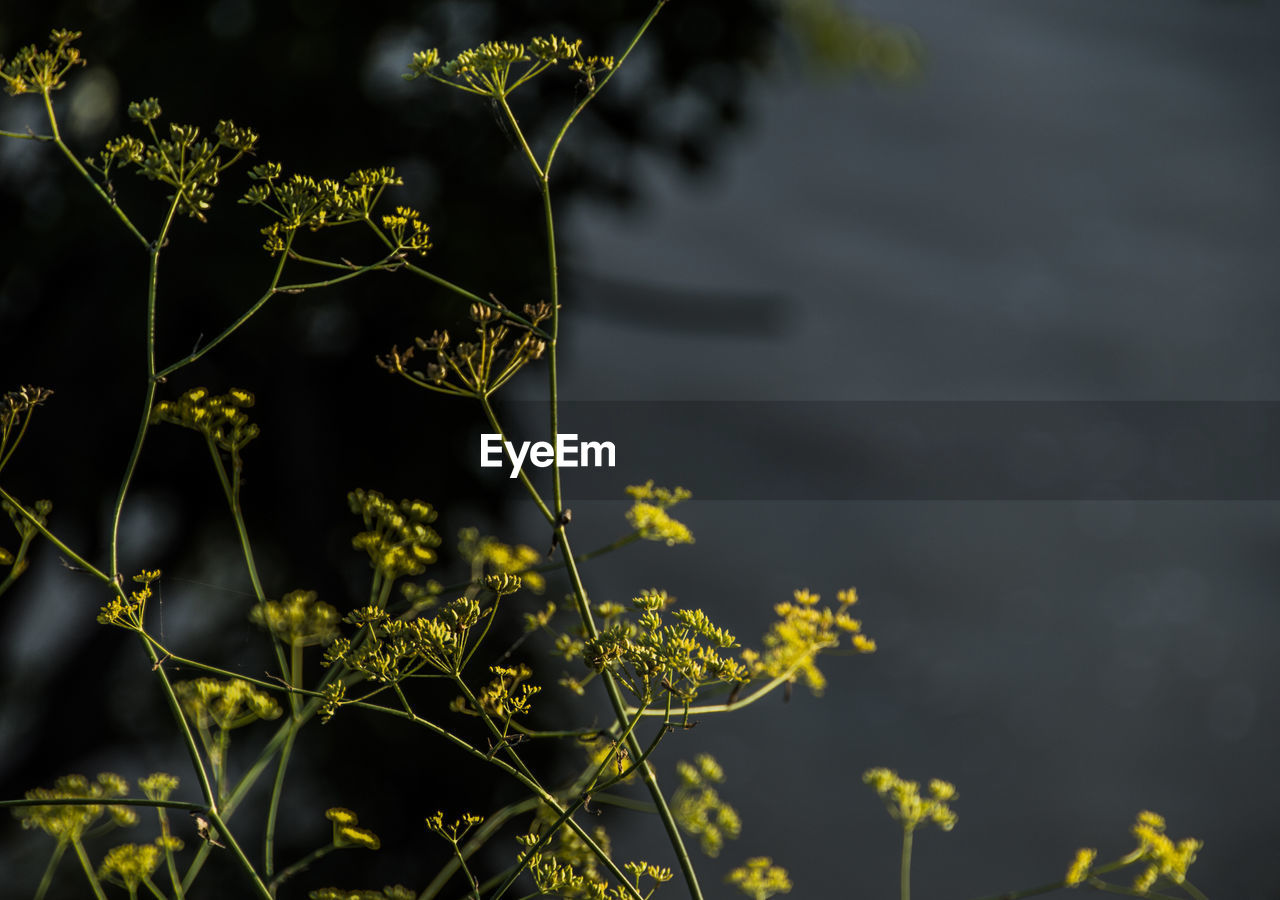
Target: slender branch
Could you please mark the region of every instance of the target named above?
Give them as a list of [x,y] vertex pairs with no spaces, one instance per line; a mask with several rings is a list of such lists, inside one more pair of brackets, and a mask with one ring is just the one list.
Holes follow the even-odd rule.
[[201,358],[233,334],[276,294],[276,286],[283,273],[289,246],[294,238],[291,232],[286,242],[285,252],[281,253],[279,261],[267,290],[239,317],[210,342],[160,371],[154,374],[155,381],[162,381],[178,370]]
[[115,580],[85,560],[55,535],[16,499],[0,487],[0,497],[12,504],[17,511],[48,540],[84,571],[94,576],[114,589],[123,599],[123,594]]
[[487,816],[482,824],[476,828],[470,839],[444,867],[418,896],[417,900],[433,900],[458,870],[462,862],[473,855],[486,844],[506,822],[518,815],[536,810],[542,801],[536,798],[529,798],[509,805]]
[[62,139],[54,111],[50,94],[47,89],[42,92],[45,109],[52,131],[51,138],[78,173],[89,183],[100,197],[112,210],[136,239],[145,247],[150,248],[151,244],[142,234],[119,205],[88,172],[80,161]]

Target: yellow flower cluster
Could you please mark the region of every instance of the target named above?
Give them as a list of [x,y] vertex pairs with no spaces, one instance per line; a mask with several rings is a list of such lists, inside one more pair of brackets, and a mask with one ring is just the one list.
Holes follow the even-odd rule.
[[[402,185],[402,180],[391,167],[361,170],[352,173],[341,183],[333,179],[317,179],[296,173],[286,177],[279,163],[269,162],[251,168],[248,176],[255,182],[239,202],[261,207],[276,217],[276,221],[260,229],[265,238],[264,248],[273,255],[282,252],[298,230],[304,227],[314,232],[323,228],[370,220],[371,213],[386,187]],[[429,248],[428,228],[417,221],[419,214],[408,209],[396,213],[404,221],[396,232],[394,223],[383,223],[401,237],[400,249],[412,249],[424,252]]]
[[753,674],[776,678],[791,673],[791,680],[801,674],[814,695],[820,695],[826,687],[826,679],[813,661],[821,651],[838,647],[841,633],[852,634],[852,647],[860,653],[870,653],[876,650],[875,641],[863,635],[861,622],[848,615],[847,610],[858,601],[856,591],[849,589],[837,592],[839,604],[836,610],[816,607],[821,596],[804,589],[794,591],[794,602],[784,602],[774,607],[779,619],[764,637],[764,654],[749,650],[743,650],[742,658]]
[[1144,811],[1139,814],[1131,831],[1140,841],[1140,859],[1149,861],[1149,865],[1139,874],[1134,884],[1134,889],[1145,893],[1161,877],[1178,885],[1186,880],[1187,870],[1194,861],[1197,853],[1203,846],[1202,842],[1193,838],[1186,838],[1176,843],[1165,834],[1166,823],[1162,816],[1150,811]]
[[418,893],[402,885],[385,886],[381,891],[371,890],[347,890],[331,887],[327,887],[312,891],[307,895],[312,900],[415,900]]
[[922,797],[918,782],[901,779],[895,771],[884,768],[871,768],[864,773],[862,781],[872,786],[885,802],[890,815],[901,823],[906,831],[912,831],[922,823],[931,821],[944,831],[952,830],[959,817],[950,809],[949,803],[957,798],[956,789],[952,784],[936,779],[929,781],[929,797]]
[[358,489],[347,495],[351,511],[361,516],[366,530],[357,534],[352,540],[352,547],[367,552],[372,567],[385,578],[392,580],[407,575],[418,575],[425,571],[425,566],[436,561],[435,548],[439,546],[440,537],[430,525],[436,518],[436,511],[424,501],[406,499],[395,504],[378,492]]
[[149,879],[151,874],[158,868],[161,858],[161,848],[153,844],[146,845],[126,844],[112,848],[106,855],[98,871],[99,878],[115,880],[122,884],[133,896],[141,884]]
[[156,772],[139,780],[138,785],[148,799],[161,801],[168,800],[172,793],[179,785],[178,777],[162,772]]
[[672,810],[678,824],[689,833],[698,836],[703,852],[713,857],[718,855],[726,839],[735,839],[741,834],[741,820],[736,810],[720,798],[713,785],[724,781],[724,771],[710,754],[699,754],[693,763],[682,761],[676,765],[680,783],[674,795]]
[[268,601],[253,608],[250,613],[250,621],[264,626],[286,644],[293,646],[325,645],[338,636],[339,613],[333,606],[317,600],[317,592],[298,590],[286,594],[281,601]]
[[86,65],[86,61],[71,44],[82,36],[81,32],[62,30],[52,30],[49,37],[50,49],[38,52],[33,44],[19,50],[13,59],[7,61],[0,57],[0,78],[5,84],[6,92],[11,96],[29,93],[47,93],[65,88],[64,77],[73,67]]
[[333,843],[337,848],[358,847],[373,850],[380,849],[380,839],[373,831],[358,826],[358,817],[353,811],[339,806],[327,810],[325,815],[333,824]]
[[465,813],[460,817],[449,824],[445,824],[443,811],[437,811],[434,815],[427,817],[426,822],[429,829],[451,843],[456,845],[472,827],[483,822],[483,817],[469,813]]
[[39,828],[60,843],[75,842],[105,812],[109,813],[114,824],[124,826],[133,825],[137,820],[137,814],[129,807],[109,804],[110,799],[125,797],[128,792],[128,784],[125,779],[112,773],[100,773],[92,783],[84,775],[72,774],[59,777],[52,788],[38,788],[27,791],[24,796],[29,800],[52,800],[75,799],[102,801],[102,803],[19,807],[14,810],[24,829]]
[[254,405],[254,395],[247,391],[233,388],[225,395],[211,395],[205,387],[199,387],[187,391],[176,401],[162,401],[156,404],[151,415],[151,422],[168,422],[200,432],[215,444],[228,452],[237,452],[259,435],[259,427],[249,422],[243,410]]
[[511,591],[497,589],[503,586],[501,582],[490,583],[491,576],[518,576],[520,586],[540,595],[545,590],[546,580],[542,574],[532,569],[542,560],[539,552],[527,545],[509,545],[489,536],[481,537],[476,528],[464,528],[459,531],[458,549],[461,556],[472,567],[472,581],[484,583],[497,593],[511,593]]
[[673,489],[655,488],[652,479],[643,485],[626,487],[627,492],[635,501],[626,515],[633,528],[644,540],[664,541],[670,546],[695,542],[689,527],[667,515],[667,509],[691,497],[691,492],[679,486]]
[[1064,880],[1067,886],[1073,886],[1082,883],[1089,875],[1097,854],[1097,850],[1092,848],[1082,848],[1077,851]]
[[[467,92],[497,99],[504,98],[521,85],[560,61],[571,61],[571,68],[583,74],[599,72],[613,66],[612,57],[605,60],[599,57],[581,58],[581,40],[569,40],[554,35],[546,37],[533,37],[528,45],[506,42],[488,42],[461,52],[453,59],[442,63],[438,49],[414,52],[408,71],[403,77],[408,81],[424,76]],[[518,73],[511,71],[517,63],[530,63]]]
[[754,900],[767,900],[774,895],[789,893],[792,887],[787,871],[783,867],[774,866],[771,859],[767,857],[757,857],[748,860],[745,865],[732,870],[726,878],[729,883],[733,884],[743,893]]
[[175,683],[174,688],[184,711],[202,729],[208,728],[211,722],[223,730],[230,730],[247,725],[259,719],[269,720],[277,718],[282,714],[281,706],[272,698],[243,680],[233,679],[223,681],[211,678],[203,678]]
[[477,697],[485,714],[505,720],[512,716],[528,714],[531,709],[531,697],[541,691],[541,687],[526,682],[533,674],[532,670],[523,663],[513,667],[493,666],[489,669],[496,677],[480,691]]

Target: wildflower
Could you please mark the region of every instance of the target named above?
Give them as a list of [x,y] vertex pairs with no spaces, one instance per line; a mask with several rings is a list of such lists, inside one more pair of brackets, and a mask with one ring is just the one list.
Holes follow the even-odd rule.
[[161,858],[160,848],[154,845],[125,844],[116,847],[108,851],[99,869],[99,877],[105,879],[111,878],[118,880],[133,896],[141,884],[148,879],[158,866]]
[[286,594],[281,601],[267,601],[254,607],[249,614],[250,621],[266,627],[282,641],[290,646],[306,646],[327,644],[338,635],[339,613],[332,605],[318,601],[316,592],[299,590]]
[[671,490],[664,488],[655,488],[651,479],[644,485],[630,486],[625,490],[635,500],[626,518],[643,539],[666,542],[668,546],[694,542],[693,535],[687,526],[669,516],[665,510],[693,496],[688,490],[678,487]]
[[862,781],[872,786],[885,802],[890,815],[901,823],[906,831],[912,831],[923,823],[930,821],[945,831],[951,831],[959,817],[950,809],[949,802],[957,798],[956,789],[951,783],[936,779],[930,780],[928,797],[921,797],[918,782],[901,779],[895,771],[884,768],[871,768],[864,773]]
[[734,885],[743,893],[754,900],[764,900],[777,894],[789,893],[793,889],[787,872],[783,867],[774,866],[771,859],[767,857],[756,857],[748,860],[745,865],[732,870],[725,880]]
[[1097,850],[1090,848],[1081,848],[1077,852],[1069,868],[1065,878],[1065,885],[1072,886],[1082,883],[1089,876],[1091,868],[1097,856]]

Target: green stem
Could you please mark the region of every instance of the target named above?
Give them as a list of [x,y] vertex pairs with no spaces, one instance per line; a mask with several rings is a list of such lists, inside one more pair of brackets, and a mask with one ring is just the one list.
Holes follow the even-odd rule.
[[[495,766],[518,781],[558,815],[565,810],[558,799],[544,788],[536,779],[526,775],[507,762],[482,750],[438,725],[408,710],[401,710],[361,701],[355,701],[346,705],[372,710],[406,720],[423,727],[477,759]],[[629,883],[626,876],[586,830],[570,816],[565,822],[583,842],[591,852],[619,883],[623,885],[633,900],[645,900]]]
[[210,809],[216,809],[217,803],[216,795],[210,782],[193,735],[165,670],[147,637],[140,633],[145,648],[152,665],[152,669],[156,674],[175,722],[179,725],[182,737],[198,779],[205,802]]
[[[255,596],[264,621],[268,621],[266,614],[267,599],[256,567],[256,563],[239,500],[241,472],[241,460],[236,452],[232,451],[233,472],[229,480],[216,445],[211,436],[206,435],[206,442],[210,452],[236,527],[238,537]],[[270,637],[282,678],[292,684],[288,664],[280,641],[273,633]]]
[[[660,818],[681,869],[692,900],[702,900],[702,894],[692,862],[676,822],[651,766],[646,763],[640,767],[640,773]],[[591,614],[584,587],[563,527],[559,526],[557,531],[562,547],[565,564],[581,616],[589,637],[599,636]],[[620,727],[624,727],[628,719],[627,708],[621,697],[616,678],[606,667],[602,673],[602,680]],[[643,759],[645,755],[633,732],[627,738],[628,749],[634,759]]]
[[50,142],[55,140],[54,135],[47,135],[37,134],[30,132],[12,132],[5,130],[0,130],[0,138],[7,138],[33,140],[39,142]]
[[[291,691],[289,698],[291,709],[290,719],[292,726],[289,730],[280,757],[270,799],[264,845],[265,874],[269,879],[274,871],[274,842],[279,806],[288,765],[296,736],[301,726],[299,697]],[[291,679],[290,686],[293,690],[300,686],[302,667],[302,644],[295,641],[292,645],[290,673]]]
[[65,841],[60,841],[56,845],[44,872],[35,894],[33,900],[43,900],[52,882],[56,869],[64,854],[67,845]]
[[169,231],[176,213],[180,193],[176,191],[156,240],[148,245],[149,261],[145,336],[147,377],[144,405],[134,444],[119,487],[112,514],[109,547],[111,574],[115,577],[119,576],[118,555],[118,541],[119,525],[127,493],[141,454],[150,421],[157,383],[155,358],[156,314],[158,291],[158,269],[161,250],[166,244]]
[[[108,205],[135,238],[141,242],[144,247],[150,247],[150,243],[132,222],[117,203],[88,172],[79,160],[62,139],[49,92],[46,90],[42,92],[45,108],[52,130],[51,138],[75,169],[93,188]],[[44,139],[37,136],[37,140]]]
[[541,801],[536,798],[530,798],[507,806],[486,817],[485,821],[477,828],[470,839],[444,867],[418,896],[417,900],[433,900],[458,870],[463,861],[473,855],[487,843],[507,821],[518,815],[536,810]]
[[[547,505],[533,484],[526,472],[522,468],[519,473],[519,479],[547,521],[553,524],[557,517]],[[482,407],[491,426],[505,441],[506,435],[495,415],[487,397],[479,397]]]
[[160,808],[157,812],[161,827],[162,837],[166,839],[163,847],[166,861],[166,867],[173,888],[175,900],[183,900],[185,894],[182,887],[172,847],[167,839],[172,837],[172,829],[164,809]]
[[913,828],[905,826],[904,831],[900,871],[900,900],[910,900],[910,870],[913,836]]
[[630,55],[668,0],[658,0],[633,37],[629,45],[617,60],[612,70],[606,73],[600,80],[577,105],[566,119],[553,141],[540,171],[544,177],[549,177],[554,158],[569,128],[585,108],[601,91]]
[[115,580],[89,563],[57,537],[15,498],[0,487],[0,497],[12,504],[19,513],[48,540],[79,566],[84,571],[94,576],[113,588],[123,600],[124,596]]
[[210,819],[250,880],[262,900],[273,900],[273,896],[261,880],[236,840],[217,811],[212,809],[207,812]]
[[268,288],[260,298],[245,312],[210,342],[197,350],[193,350],[190,354],[155,374],[155,381],[161,382],[178,370],[198,360],[233,334],[267,302],[277,291],[276,287],[282,275],[287,256],[287,250],[293,239],[292,232],[286,243],[286,253],[282,253]]
[[197,803],[181,801],[154,800],[147,798],[113,798],[109,799],[77,797],[73,798],[17,799],[0,801],[0,808],[19,808],[37,806],[125,806],[172,809],[191,811],[203,811],[207,807]]
[[97,900],[106,900],[105,894],[89,860],[86,852],[82,844],[78,838],[73,838],[72,843],[87,878]]
[[[295,875],[305,870],[312,864],[337,848],[331,843],[312,852],[283,870],[269,883],[268,889],[273,897],[280,885]],[[268,872],[268,877],[272,873]]]
[[1184,879],[1181,885],[1185,891],[1190,894],[1196,900],[1208,900],[1205,894],[1198,889],[1190,882]]

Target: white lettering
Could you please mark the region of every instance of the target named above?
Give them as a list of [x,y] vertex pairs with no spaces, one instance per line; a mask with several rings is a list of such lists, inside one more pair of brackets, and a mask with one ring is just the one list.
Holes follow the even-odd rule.
[[576,456],[577,447],[571,441],[576,442],[578,437],[576,433],[556,434],[556,451],[560,467],[565,468],[578,467]]
[[482,467],[500,467],[502,463],[501,455],[502,451],[502,442],[500,434],[486,433],[481,435],[481,459],[480,463]]
[[[600,467],[604,466],[615,467],[615,447],[613,442],[592,442],[588,441],[581,444],[580,448],[582,452],[582,466],[587,467]],[[608,459],[607,463],[601,461],[607,448]],[[595,454],[593,463],[588,461],[593,450]]]
[[524,460],[530,449],[530,445],[527,441],[522,443],[520,452],[517,454],[514,445],[510,442],[504,441],[504,445],[513,464],[513,469],[510,478],[517,478],[521,470]]
[[545,441],[513,443],[502,439],[502,434],[484,432],[481,436],[480,465],[486,468],[502,466],[501,454],[504,448],[512,466],[510,478],[518,478],[526,461],[539,468],[545,468],[555,463],[562,468],[593,467],[615,467],[616,451],[614,443],[609,441],[591,441],[579,442],[577,433],[556,434],[554,444]]
[[556,449],[549,442],[541,441],[533,445],[532,451],[530,454],[530,460],[536,467],[543,468],[550,466],[556,454]]

